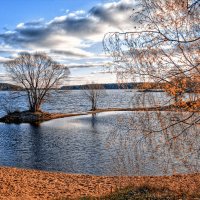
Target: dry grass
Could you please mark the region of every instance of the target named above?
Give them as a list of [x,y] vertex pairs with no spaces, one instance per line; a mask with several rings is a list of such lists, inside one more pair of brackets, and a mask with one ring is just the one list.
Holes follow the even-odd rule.
[[[133,187],[129,187],[113,192],[113,193],[106,196],[100,197],[85,197],[78,199],[81,200],[184,200],[188,199],[189,200],[193,199],[197,200],[200,199],[200,194],[195,193],[193,194],[188,195],[183,192],[178,194],[177,193],[166,188],[157,188],[144,185],[145,186],[137,187],[139,188]],[[63,200],[65,199],[60,199]]]
[[[32,170],[28,170],[12,168],[0,167],[0,199],[5,200],[19,200],[26,199],[24,200],[41,199],[78,199],[82,198],[89,199],[100,197],[100,199],[127,199],[125,195],[130,195],[133,193],[141,197],[147,194],[151,195],[160,194],[163,188],[167,193],[175,195],[179,197],[183,195],[189,199],[194,199],[194,197],[200,195],[200,174],[182,175],[155,177],[112,177],[100,176],[80,175],[76,175],[60,173],[55,173]],[[129,190],[121,190],[122,188],[126,188],[129,187]],[[112,196],[107,196],[112,193]],[[155,188],[150,190],[148,188]],[[112,192],[119,191],[116,193]],[[147,188],[145,191],[144,188]]]
[[151,107],[125,108],[109,108],[97,109],[93,111],[84,112],[78,113],[66,113],[68,114],[60,113],[36,112],[34,113],[28,111],[18,112],[17,111],[9,114],[1,118],[0,117],[0,122],[9,123],[39,123],[41,122],[50,120],[55,119],[68,117],[86,115],[100,113],[104,112],[123,111],[137,111],[135,112],[144,111],[173,111],[177,112],[181,111],[190,112],[199,112],[199,105],[197,105],[193,102],[189,102],[195,105],[195,110],[193,109],[188,109],[188,107],[184,105],[184,106],[171,105],[167,106],[159,106]]
[[33,113],[28,111],[24,111],[22,112],[14,112],[7,115],[1,118],[0,117],[0,122],[11,123],[34,123],[46,121],[59,118],[69,117],[76,116],[85,115],[88,113],[67,113],[69,114],[55,113],[39,112],[35,112]]

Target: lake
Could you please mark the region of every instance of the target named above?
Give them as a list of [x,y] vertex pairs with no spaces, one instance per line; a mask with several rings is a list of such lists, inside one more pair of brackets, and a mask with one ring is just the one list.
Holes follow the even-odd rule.
[[[148,113],[142,112],[108,112],[95,115],[80,116],[53,120],[42,123],[38,126],[27,124],[8,124],[0,123],[0,165],[54,171],[60,171],[68,173],[79,173],[101,175],[158,175],[180,173],[197,172],[200,168],[200,147],[199,126],[188,129],[187,134],[182,134],[179,141],[169,140],[172,136],[180,131],[181,127],[177,127],[176,132],[152,134],[146,138],[146,132],[142,129],[149,124],[158,128],[161,124],[156,122],[156,114],[153,112]],[[53,93],[49,101],[43,105],[43,110],[51,112],[63,112],[61,113],[86,111],[90,109],[90,103],[85,99],[80,91],[62,91],[58,93]],[[117,107],[135,107],[141,105],[144,99],[142,93],[129,90],[110,90],[100,101],[98,105],[100,108]],[[26,109],[26,105],[24,97],[19,97],[22,99],[16,99],[15,104],[10,103],[11,108],[14,104],[20,110]],[[167,97],[163,98],[163,93],[151,94],[155,96],[157,100],[156,104],[162,103],[166,103]],[[0,92],[1,100],[6,96],[9,97],[9,92]],[[1,115],[5,114],[4,108],[1,108]],[[170,113],[162,117],[169,117]],[[171,142],[167,146],[166,140]],[[150,102],[151,98],[147,100]]]
[[[63,91],[51,92],[51,94],[48,98],[48,101],[43,104],[42,110],[50,112],[72,113],[73,112],[82,112],[87,111],[91,109],[90,103],[84,95],[82,91],[76,90],[71,91]],[[137,90],[107,90],[105,94],[100,97],[97,107],[102,108],[122,108],[137,107],[142,105],[144,100],[144,92],[137,92]],[[2,105],[6,104],[8,110],[23,110],[27,109],[26,101],[24,95],[26,94],[22,92],[17,92],[13,94],[7,91],[3,92],[1,90],[0,95],[0,117],[6,114],[5,110]],[[161,102],[165,103],[170,98],[165,95],[165,98],[163,98],[164,93],[160,92],[154,93],[147,93],[156,96],[157,104],[160,104]],[[146,101],[148,100],[146,97]]]

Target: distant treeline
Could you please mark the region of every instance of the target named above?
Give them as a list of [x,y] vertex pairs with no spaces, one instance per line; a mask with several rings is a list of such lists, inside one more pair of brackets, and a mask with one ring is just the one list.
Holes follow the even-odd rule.
[[[98,88],[111,89],[147,89],[143,86],[147,84],[149,85],[151,89],[160,89],[162,88],[161,84],[149,83],[137,82],[139,83],[116,83],[100,84],[96,84],[94,85],[98,85],[102,86]],[[83,90],[89,88],[87,87],[93,84],[87,84],[85,85],[79,85],[67,86],[63,86],[59,89],[62,90]],[[0,90],[23,90],[23,88],[19,86],[14,85],[6,83],[0,83]]]
[[[147,84],[147,83],[139,82],[137,83],[116,83],[102,84],[98,84],[102,87],[99,88],[110,89],[147,89],[143,86]],[[86,85],[80,85],[68,86],[64,86],[59,89],[63,90],[80,90],[87,89],[89,85],[93,85],[92,84]],[[148,84],[151,87],[149,88],[156,89],[160,89],[164,88],[161,86],[164,84],[158,84],[160,85],[153,83],[148,83]]]
[[[108,90],[111,89],[137,89],[145,91],[151,90],[149,91],[158,90],[162,90],[166,87],[166,83],[162,83],[144,82],[137,82],[135,83],[117,83],[99,84],[94,84],[96,85],[100,85],[99,89],[100,88],[103,88]],[[18,91],[23,90],[23,88],[19,86],[11,84],[5,83],[0,83],[0,91],[9,91],[7,90],[14,91]],[[84,85],[79,85],[67,86],[63,86],[60,88],[58,89],[63,90],[82,90],[90,88],[89,86],[93,85],[91,84],[88,84]],[[195,83],[193,82],[192,84],[197,86],[197,88],[200,88],[200,83]],[[188,86],[187,92],[192,92],[190,89],[190,87],[191,82]]]
[[19,86],[14,85],[6,83],[0,83],[0,90],[3,91],[16,91],[23,90],[23,88]]
[[[144,91],[163,91],[166,89],[167,85],[167,83],[163,83],[145,82],[137,82],[135,83],[116,83],[102,84],[98,84],[101,86],[98,88],[103,88],[108,90],[111,89],[136,89]],[[64,86],[59,89],[61,90],[82,90],[90,88],[92,87],[88,87],[92,85],[93,84],[87,84],[85,85]],[[192,91],[192,88],[200,88],[200,83],[198,82],[188,82],[186,92],[190,92],[194,92],[194,91]],[[195,91],[196,93],[197,91],[197,89],[195,89]],[[190,86],[193,85],[193,87]],[[95,85],[97,85],[96,83]],[[195,84],[195,87],[194,86]],[[198,90],[199,92],[199,89]]]

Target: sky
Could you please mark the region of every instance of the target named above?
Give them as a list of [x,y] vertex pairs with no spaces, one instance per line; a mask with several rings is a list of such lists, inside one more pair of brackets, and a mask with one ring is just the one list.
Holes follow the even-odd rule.
[[3,64],[6,61],[15,58],[21,52],[27,51],[30,52],[45,52],[55,60],[69,67],[71,74],[65,85],[76,85],[94,82],[101,83],[111,83],[116,82],[116,78],[115,74],[109,72],[112,67],[112,59],[103,51],[102,42],[104,36],[107,32],[120,31],[118,32],[130,31],[133,26],[133,23],[130,18],[133,11],[134,6],[136,6],[135,0],[0,0],[0,82],[10,82]]

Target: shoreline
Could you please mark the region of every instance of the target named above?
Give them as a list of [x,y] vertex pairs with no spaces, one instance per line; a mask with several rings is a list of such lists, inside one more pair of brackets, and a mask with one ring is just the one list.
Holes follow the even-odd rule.
[[23,169],[8,167],[0,167],[0,196],[2,200],[10,199],[14,199],[18,200],[23,199],[29,200],[34,199],[76,199],[87,196],[96,197],[107,195],[121,188],[124,188],[131,185],[135,188],[143,186],[148,186],[158,188],[164,188],[168,189],[178,195],[184,193],[188,195],[196,194],[196,193],[200,194],[200,174],[187,174],[168,176],[101,176],[78,174],[68,174],[61,172],[50,172],[37,170],[27,169]]
[[89,111],[77,113],[54,113],[42,112],[42,111],[34,113],[28,112],[30,111],[14,112],[12,113],[4,116],[0,118],[0,122],[5,123],[14,123],[18,124],[23,123],[39,123],[55,119],[63,118],[68,117],[78,116],[94,114],[106,112],[123,112],[121,111],[134,112],[155,111],[159,111],[184,112],[200,112],[199,110],[194,110],[186,111],[177,109],[175,106],[171,105],[170,106],[166,106],[160,107],[162,106],[153,107],[149,107],[125,108],[107,108],[97,109],[94,111]]

